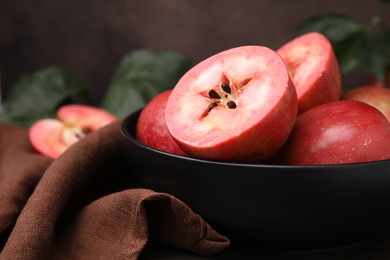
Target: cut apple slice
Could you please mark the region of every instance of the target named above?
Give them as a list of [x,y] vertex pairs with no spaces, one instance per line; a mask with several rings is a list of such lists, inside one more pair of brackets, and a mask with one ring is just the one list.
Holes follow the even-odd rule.
[[65,151],[68,146],[63,142],[57,140],[61,140],[61,137],[64,126],[62,122],[56,119],[43,119],[39,120],[32,125],[29,132],[29,136],[30,142],[34,148],[38,151],[43,155],[50,158],[56,158],[64,151]]
[[105,111],[94,107],[83,105],[67,105],[60,107],[57,113],[58,119],[42,119],[37,121],[30,127],[29,134],[29,139],[32,146],[41,154],[50,158],[56,158],[64,152],[69,147],[91,132],[95,131],[100,128],[116,120],[116,117]]
[[60,107],[57,113],[57,118],[61,121],[70,124],[81,126],[89,129],[93,131],[98,129],[116,120],[116,117],[110,113],[102,109],[90,106],[76,104],[73,104]]
[[339,100],[341,95],[341,76],[337,60],[332,46],[328,39],[322,34],[315,32],[311,32],[298,37],[288,42],[276,51],[283,59],[295,85],[298,97],[298,112],[299,114],[315,106],[329,102]]
[[166,123],[170,133],[182,149],[191,156],[200,158],[223,161],[252,162],[260,162],[271,156],[286,140],[293,126],[297,113],[297,98],[295,89],[282,59],[275,51],[263,46],[243,46],[221,52],[199,63],[185,74],[173,89],[166,106],[165,113]]

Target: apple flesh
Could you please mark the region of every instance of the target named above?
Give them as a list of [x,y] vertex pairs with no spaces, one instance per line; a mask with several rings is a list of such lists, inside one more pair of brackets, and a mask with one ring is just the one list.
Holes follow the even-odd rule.
[[166,104],[172,90],[168,90],[159,94],[150,101],[142,110],[138,119],[136,126],[136,137],[139,142],[143,144],[154,148],[163,151],[179,155],[185,156],[187,155],[178,145],[172,137],[169,132],[165,122],[165,110]]
[[242,46],[217,53],[196,65],[183,76],[173,89],[165,107],[165,119],[169,132],[182,149],[188,154],[193,157],[219,161],[250,162],[262,162],[274,154],[282,145],[288,137],[293,127],[296,118],[298,106],[296,92],[293,84],[282,59],[275,51],[263,46]]
[[32,125],[29,130],[29,139],[32,146],[41,154],[50,158],[56,158],[62,154],[66,149],[84,137],[89,133],[95,131],[104,126],[116,120],[116,117],[108,112],[101,109],[85,105],[63,105],[57,112],[57,119],[43,119],[39,120]]
[[327,103],[316,107],[298,116],[296,122],[295,126],[288,140],[271,161],[278,164],[297,165],[342,164],[390,159],[390,124],[383,114],[373,107],[360,101],[346,100]]
[[315,106],[334,101],[339,100],[341,95],[341,76],[339,66],[331,44],[325,36],[316,32],[311,32],[298,37],[288,42],[278,49],[277,52],[284,60],[287,68],[291,76],[297,92],[298,100],[298,113],[300,114]]
[[390,89],[383,86],[377,85],[368,85],[366,86],[360,86],[349,90],[343,93],[342,99],[349,100],[355,100],[363,102],[368,104],[376,108],[384,114],[390,122]]

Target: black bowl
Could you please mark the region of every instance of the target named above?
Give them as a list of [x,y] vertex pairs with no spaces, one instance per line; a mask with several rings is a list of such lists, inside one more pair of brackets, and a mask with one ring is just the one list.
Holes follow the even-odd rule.
[[288,166],[224,163],[197,159],[174,155],[142,145],[135,139],[135,128],[140,110],[126,117],[122,125],[122,132],[127,142],[127,159],[129,171],[132,180],[137,181],[138,186],[172,194],[183,201],[206,220],[219,232],[230,238],[233,244],[275,249],[317,249],[343,246],[367,239],[379,234],[390,231],[390,160],[373,162],[338,165],[308,166]]

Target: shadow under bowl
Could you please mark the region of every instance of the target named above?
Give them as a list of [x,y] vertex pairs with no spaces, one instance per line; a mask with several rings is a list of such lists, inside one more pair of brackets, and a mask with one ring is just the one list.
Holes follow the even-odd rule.
[[374,236],[390,231],[390,160],[340,165],[290,166],[258,164],[244,164],[209,161],[174,155],[148,147],[139,143],[135,136],[135,128],[140,110],[127,116],[122,124],[122,133],[126,140],[126,157],[129,174],[137,186],[171,194],[183,201],[212,225],[215,230],[230,238],[232,244],[251,246],[260,248],[294,250],[323,249],[344,246],[368,239]]

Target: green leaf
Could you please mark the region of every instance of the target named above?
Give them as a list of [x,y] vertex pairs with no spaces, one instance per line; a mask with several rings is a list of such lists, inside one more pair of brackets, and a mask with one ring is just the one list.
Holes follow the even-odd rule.
[[49,67],[21,77],[10,89],[4,101],[2,109],[0,112],[0,121],[6,122],[24,127],[28,127],[34,122],[39,119],[49,117],[54,117],[58,107],[70,98],[79,94],[87,95],[88,90],[82,82],[68,71],[59,67]]
[[340,70],[343,75],[346,75],[362,63],[363,56],[364,56],[366,40],[367,36],[363,31],[358,33],[352,34],[348,37],[341,41],[333,44],[333,47],[339,64]]
[[323,34],[333,43],[343,41],[351,35],[358,33],[364,32],[364,27],[350,18],[346,16],[338,14],[327,14],[325,15],[313,16],[308,18],[301,24],[297,27],[297,31],[302,34],[315,31]]
[[154,97],[163,91],[174,87],[177,82],[182,76],[192,65],[191,61],[178,52],[170,51],[156,51],[141,49],[128,54],[123,58],[114,74],[105,96],[102,101],[101,107],[109,111],[118,117],[122,118],[134,111],[142,107]]
[[379,31],[368,38],[364,57],[363,64],[369,71],[375,75],[378,80],[384,82],[386,77],[386,73],[390,68],[390,30],[382,30],[384,31]]
[[341,73],[344,75],[350,72],[362,63],[364,49],[365,47],[366,35],[366,31],[364,27],[349,17],[337,14],[328,14],[324,15],[310,17],[297,27],[298,32],[302,34],[315,31],[321,33],[327,37],[331,43],[336,55],[340,68]]

